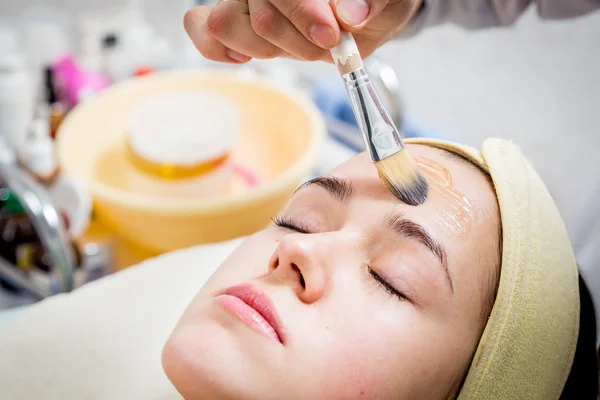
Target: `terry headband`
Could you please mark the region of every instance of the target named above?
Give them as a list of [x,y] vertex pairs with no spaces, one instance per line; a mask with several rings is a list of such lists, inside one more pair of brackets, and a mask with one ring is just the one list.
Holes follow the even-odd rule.
[[469,146],[433,139],[410,139],[407,143],[422,144],[440,148],[459,154],[490,173],[494,185],[500,210],[503,235],[502,260],[498,292],[489,318],[459,396],[458,400],[558,399],[569,374],[576,348],[579,328],[579,302],[578,269],[566,229],[553,200],[541,179],[515,144],[501,139],[486,139],[480,152]]

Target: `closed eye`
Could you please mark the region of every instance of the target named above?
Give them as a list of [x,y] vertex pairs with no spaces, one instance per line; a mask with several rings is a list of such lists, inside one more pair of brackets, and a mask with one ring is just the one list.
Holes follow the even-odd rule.
[[390,284],[380,275],[375,271],[368,266],[366,266],[368,272],[378,284],[382,288],[390,294],[397,297],[400,300],[407,300],[403,293],[402,293],[396,289]]
[[294,221],[287,217],[279,215],[272,219],[272,220],[275,225],[281,228],[290,230],[298,233],[307,234],[311,233],[309,229],[305,226]]
[[[290,218],[282,215],[279,215],[274,218],[272,218],[272,222],[277,226],[281,228],[304,234],[310,234],[311,232],[307,227],[294,221]],[[367,271],[380,287],[390,294],[396,297],[400,300],[408,300],[406,296],[395,288],[390,284],[380,275],[366,264]]]

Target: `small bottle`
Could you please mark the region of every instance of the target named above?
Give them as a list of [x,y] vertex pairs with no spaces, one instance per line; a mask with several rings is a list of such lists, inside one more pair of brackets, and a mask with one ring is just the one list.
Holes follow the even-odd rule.
[[37,180],[41,183],[47,185],[52,183],[58,175],[59,170],[55,152],[54,142],[50,136],[50,125],[47,111],[39,111],[37,116],[31,124],[29,134],[19,154],[19,160],[22,166]]
[[8,144],[4,137],[0,136],[0,163],[9,164],[7,165],[12,165],[16,163],[16,157],[15,153],[11,147]]
[[[32,269],[36,269],[49,274],[53,269],[54,262],[40,240],[37,237],[35,241],[28,242],[19,244],[16,248],[15,254],[16,264],[17,268],[27,272]],[[82,264],[81,252],[76,243],[70,241],[69,245],[71,248],[73,253],[75,264],[74,266],[76,270],[80,269]]]
[[11,190],[6,187],[5,183],[0,183],[0,211],[5,211],[10,214],[21,215],[25,213],[25,210],[21,202],[15,195]]
[[58,100],[55,83],[54,74],[53,69],[49,67],[45,69],[44,85],[45,93],[45,101],[48,103],[49,111],[50,135],[52,139],[55,139],[58,128],[63,120],[67,110],[64,104]]
[[4,137],[9,146],[15,151],[21,146],[25,139],[28,124],[31,118],[34,95],[33,87],[31,77],[26,70],[24,60],[20,54],[13,52],[0,52],[0,136]]
[[0,255],[7,261],[16,265],[23,270],[27,269],[27,259],[31,259],[31,253],[28,247],[23,245],[37,240],[37,235],[33,226],[18,198],[5,186],[0,189]]
[[101,46],[102,50],[102,70],[105,75],[110,77],[114,81],[116,80],[114,76],[113,65],[113,59],[119,45],[119,40],[116,34],[110,33],[102,37],[102,42]]
[[[5,182],[0,181],[0,256],[9,263],[15,265],[15,250],[14,239],[16,235],[17,224],[13,222],[15,211],[20,212],[23,208],[18,201],[7,187]],[[7,291],[11,293],[17,293],[21,290],[8,282],[0,278],[0,290]]]
[[[15,267],[26,274],[30,280],[48,283],[55,279],[52,275],[54,268],[54,261],[44,245],[30,218],[25,211],[19,199],[6,187],[0,187],[0,256]],[[81,274],[83,264],[81,251],[78,244],[71,239],[67,245],[71,247],[74,256],[75,266],[75,272]],[[13,291],[19,291],[19,289],[0,279],[0,287]],[[68,221],[62,214],[63,228],[68,229]]]

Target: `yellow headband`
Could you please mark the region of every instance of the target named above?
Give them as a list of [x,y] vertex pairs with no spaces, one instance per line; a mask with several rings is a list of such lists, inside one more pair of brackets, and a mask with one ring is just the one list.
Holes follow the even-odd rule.
[[407,143],[422,144],[441,148],[464,156],[490,173],[495,187],[500,210],[503,234],[502,264],[498,291],[494,305],[459,396],[459,400],[558,399],[569,374],[577,343],[579,327],[579,294],[577,266],[565,227],[553,200],[542,181],[516,145],[501,139],[489,139],[484,142],[481,152],[469,146],[432,139],[410,139]]

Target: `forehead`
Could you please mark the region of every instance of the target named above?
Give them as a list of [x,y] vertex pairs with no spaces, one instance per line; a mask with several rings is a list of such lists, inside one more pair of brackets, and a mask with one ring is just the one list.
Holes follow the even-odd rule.
[[416,207],[409,206],[399,201],[388,191],[379,178],[376,168],[364,152],[329,172],[333,176],[351,181],[358,194],[380,200],[387,200],[390,204],[399,206],[404,211],[420,215],[429,215],[437,209],[453,203],[455,207],[467,208],[465,218],[474,219],[473,227],[479,226],[477,222],[497,214],[498,208],[495,193],[489,181],[477,167],[469,162],[453,156],[445,151],[428,146],[411,144],[406,147],[431,186],[427,200],[423,205]]
[[[351,181],[354,188],[357,202],[363,202],[362,206],[371,211],[374,207],[382,214],[390,210],[402,212],[407,217],[424,226],[446,249],[451,269],[472,268],[483,259],[495,265],[498,257],[500,222],[496,195],[490,182],[477,167],[440,149],[421,145],[408,145],[407,149],[416,160],[419,167],[431,186],[427,200],[423,205],[415,207],[409,206],[399,201],[388,191],[379,178],[375,167],[366,154],[360,154],[331,172],[333,176]],[[461,271],[454,271],[457,275]]]

